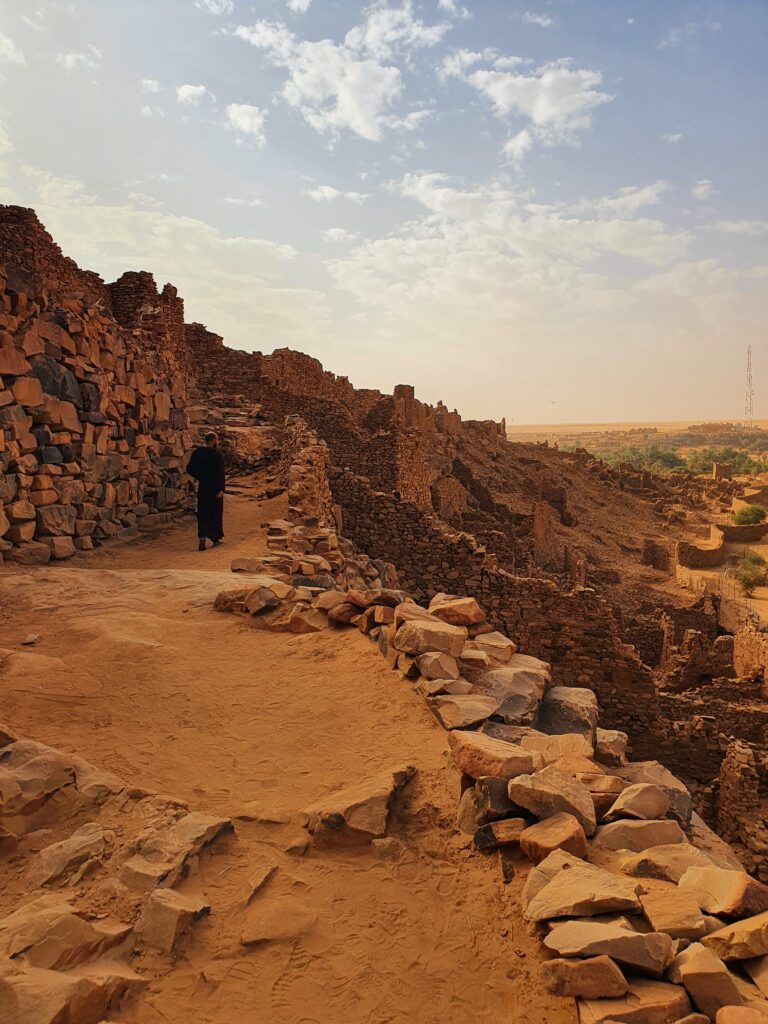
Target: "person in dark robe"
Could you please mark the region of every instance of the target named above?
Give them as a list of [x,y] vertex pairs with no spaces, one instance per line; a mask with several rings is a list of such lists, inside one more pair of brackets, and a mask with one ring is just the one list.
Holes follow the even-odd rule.
[[198,482],[197,509],[198,533],[199,543],[198,548],[201,552],[206,549],[206,539],[210,539],[214,545],[220,544],[224,535],[223,530],[223,502],[225,487],[225,474],[224,459],[218,447],[218,435],[214,432],[210,432],[205,435],[205,445],[197,447],[192,453],[187,466],[187,473]]

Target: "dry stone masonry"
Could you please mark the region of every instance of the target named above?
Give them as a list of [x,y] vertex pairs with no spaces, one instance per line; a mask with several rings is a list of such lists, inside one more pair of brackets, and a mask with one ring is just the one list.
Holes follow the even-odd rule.
[[[448,734],[449,748],[460,779],[456,827],[471,836],[478,854],[498,857],[505,883],[519,874],[525,877],[519,909],[552,957],[541,965],[540,982],[550,994],[575,999],[580,1024],[608,1024],[620,1021],[648,1024],[768,1020],[768,888],[747,874],[729,849],[693,811],[693,801],[684,784],[656,761],[626,762],[626,735],[599,727],[600,707],[592,689],[555,685],[548,663],[518,652],[515,641],[493,628],[476,598],[438,592],[425,608],[405,592],[371,577],[366,589],[347,586],[336,571],[299,580],[295,573],[269,577],[263,564],[251,578],[236,564],[243,585],[218,595],[217,607],[240,614],[260,627],[304,631],[355,627],[368,636],[399,677],[423,697]],[[384,835],[391,799],[414,772],[411,766],[393,766],[392,771],[332,796],[306,812],[306,823],[316,846],[368,843]],[[298,451],[288,471],[297,497],[291,513],[301,523],[303,495],[311,505],[317,494],[314,435],[300,432],[311,452]],[[280,523],[271,528],[287,556],[303,557],[307,528]],[[729,795],[734,807],[748,809],[748,794],[732,783]],[[733,749],[727,762],[747,763],[749,752]],[[332,536],[326,525],[323,544]]]
[[188,363],[183,333],[183,304],[169,285],[159,294],[149,274],[127,274],[110,286],[64,257],[31,211],[13,207],[0,207],[0,555],[15,563],[38,564],[72,555],[110,537],[130,534],[163,520],[184,501],[183,460],[191,442],[187,426]]

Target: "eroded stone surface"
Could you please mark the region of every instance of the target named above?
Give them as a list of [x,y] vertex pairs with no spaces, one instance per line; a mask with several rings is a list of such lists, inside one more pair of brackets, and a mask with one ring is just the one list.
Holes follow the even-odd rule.
[[567,812],[577,819],[588,836],[594,835],[596,823],[594,805],[588,790],[571,776],[550,766],[532,775],[522,775],[510,780],[509,789],[509,797],[516,804],[529,810],[538,818],[545,818],[562,811]]
[[413,766],[405,765],[377,775],[365,781],[330,794],[305,808],[308,830],[312,834],[314,844],[318,846],[341,845],[354,845],[366,843],[385,834],[389,816],[390,805],[395,795],[411,778],[416,770]]

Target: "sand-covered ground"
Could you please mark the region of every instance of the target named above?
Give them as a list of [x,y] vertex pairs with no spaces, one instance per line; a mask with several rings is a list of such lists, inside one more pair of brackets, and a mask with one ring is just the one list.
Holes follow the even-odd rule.
[[[232,496],[227,505],[227,544],[216,550],[198,553],[191,519],[158,535],[39,570],[7,570],[0,577],[0,674],[3,690],[3,716],[19,734],[77,753],[140,786],[186,800],[192,808],[234,816],[236,829],[181,887],[205,895],[213,910],[182,941],[174,958],[145,953],[133,965],[151,980],[147,993],[110,1018],[133,1024],[407,1024],[574,1024],[572,1003],[543,996],[536,981],[539,941],[529,936],[517,909],[520,879],[503,886],[497,862],[472,852],[470,838],[454,830],[458,778],[447,757],[446,736],[422,703],[356,631],[299,636],[264,633],[210,608],[218,587],[231,582],[230,559],[266,550],[261,523],[282,513],[281,498],[258,505],[251,496]],[[295,816],[304,805],[335,789],[405,761],[419,769],[395,811],[390,831],[403,843],[399,859],[379,858],[368,849],[340,852],[304,850],[305,833]],[[278,867],[260,896],[279,918],[299,905],[311,922],[302,936],[245,949],[240,942],[249,884],[266,865]],[[14,886],[0,885],[0,913],[9,911]],[[40,635],[36,646],[18,646],[30,632]]]

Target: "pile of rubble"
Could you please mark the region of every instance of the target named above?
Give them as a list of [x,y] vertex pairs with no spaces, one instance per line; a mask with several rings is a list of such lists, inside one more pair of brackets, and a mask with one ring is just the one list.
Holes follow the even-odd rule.
[[[755,1024],[768,1018],[768,887],[748,876],[730,850],[693,811],[687,787],[656,761],[626,762],[626,735],[598,728],[598,702],[592,690],[552,685],[548,664],[517,652],[514,641],[492,629],[475,599],[438,593],[426,608],[379,578],[354,588],[343,582],[329,554],[331,530],[280,522],[269,529],[281,553],[232,565],[246,579],[218,595],[215,607],[243,615],[259,627],[303,632],[354,626],[374,642],[391,667],[424,698],[443,727],[462,783],[457,823],[479,852],[498,855],[505,882],[522,874],[521,912],[554,957],[541,965],[541,984],[552,994],[576,998],[581,1024],[605,1024],[609,1022]],[[330,842],[360,835],[339,810],[329,806],[311,826]],[[412,770],[407,767],[378,780],[379,799],[386,804]]]
[[145,989],[148,980],[135,967],[149,948],[171,955],[182,934],[211,908],[203,901],[177,892],[176,885],[196,868],[205,848],[232,830],[231,820],[189,810],[184,803],[131,788],[115,775],[98,769],[82,759],[31,740],[19,739],[0,725],[0,844],[5,870],[2,903],[14,909],[0,917],[0,1020],[15,1024],[95,1024],[129,995]]

